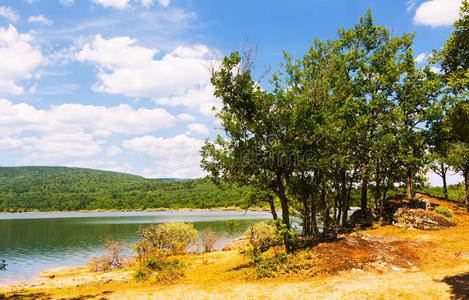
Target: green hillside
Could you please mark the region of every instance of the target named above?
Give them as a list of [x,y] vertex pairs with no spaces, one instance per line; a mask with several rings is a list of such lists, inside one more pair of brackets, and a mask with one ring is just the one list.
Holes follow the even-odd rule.
[[32,211],[36,210],[49,211],[87,210],[104,209],[136,209],[159,208],[210,208],[215,207],[242,206],[243,189],[229,189],[221,192],[209,179],[198,179],[177,181],[173,180],[149,179],[128,174],[77,168],[55,167],[0,167],[0,211]]

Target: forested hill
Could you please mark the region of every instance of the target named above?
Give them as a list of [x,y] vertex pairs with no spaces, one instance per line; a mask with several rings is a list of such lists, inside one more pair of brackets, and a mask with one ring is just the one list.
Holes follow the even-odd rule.
[[176,180],[150,179],[128,174],[79,168],[53,167],[0,167],[0,211],[32,211],[36,210],[49,211],[87,210],[104,209],[136,209],[159,208],[204,208],[234,206],[241,206],[243,190],[237,189],[229,189],[222,192],[208,179]]

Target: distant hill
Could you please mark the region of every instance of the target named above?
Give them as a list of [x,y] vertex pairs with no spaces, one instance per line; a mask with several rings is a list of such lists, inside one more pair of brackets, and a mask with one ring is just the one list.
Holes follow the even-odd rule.
[[49,211],[89,210],[102,209],[136,209],[159,208],[205,208],[235,206],[241,206],[243,203],[242,199],[244,190],[232,188],[221,192],[209,179],[147,179],[139,176],[121,173],[88,169],[60,167],[0,167],[0,211],[32,211],[36,210]]

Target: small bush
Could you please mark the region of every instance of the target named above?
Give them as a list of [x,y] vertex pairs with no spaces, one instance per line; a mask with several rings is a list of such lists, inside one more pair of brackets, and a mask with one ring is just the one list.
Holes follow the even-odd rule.
[[196,242],[198,235],[192,223],[181,223],[171,222],[173,223],[168,223],[156,225],[152,225],[145,227],[139,229],[139,234],[142,240],[137,246],[137,250],[140,256],[152,252],[156,249],[174,254],[181,254],[185,253],[188,246]]
[[105,250],[103,255],[97,257],[93,257],[89,265],[94,272],[109,271],[111,270],[124,268],[126,266],[121,262],[124,258],[122,253],[127,247],[126,245],[118,241],[114,240],[108,237],[104,242],[104,248]]
[[7,264],[6,264],[5,260],[1,259],[3,260],[0,260],[0,270],[4,270],[2,271],[6,270],[6,268]]
[[137,280],[142,281],[151,279],[155,281],[162,282],[172,282],[176,280],[184,275],[184,270],[185,264],[177,259],[170,259],[163,251],[157,250],[151,255],[146,256],[138,265],[137,270],[134,276]]
[[257,239],[263,239],[271,237],[276,234],[276,228],[270,224],[266,222],[260,222],[253,225],[252,224],[244,234],[250,238]]
[[435,212],[439,214],[447,217],[450,218],[452,217],[452,213],[451,210],[444,206],[438,206],[435,208]]
[[205,252],[212,252],[214,248],[215,243],[219,240],[221,234],[210,229],[206,229],[200,233],[201,241],[204,251]]

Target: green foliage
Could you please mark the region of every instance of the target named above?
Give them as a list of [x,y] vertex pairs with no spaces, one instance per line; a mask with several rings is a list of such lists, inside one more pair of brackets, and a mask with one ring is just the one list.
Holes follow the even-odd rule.
[[[465,188],[463,183],[458,183],[460,184],[449,185],[447,189],[448,191],[448,199],[454,201],[463,201],[465,193]],[[435,197],[444,198],[444,189],[441,187],[435,187],[425,186],[418,190],[422,192],[422,193],[430,195]]]
[[451,210],[444,206],[438,206],[435,208],[435,212],[446,217],[450,218],[452,217],[452,213]]
[[153,225],[154,224],[140,228],[138,233],[142,240],[137,245],[137,250],[140,255],[154,252],[155,249],[172,254],[182,254],[186,252],[186,248],[190,245],[193,245],[197,240],[198,234],[192,223],[187,223],[172,222],[163,224]]
[[214,207],[243,206],[244,202],[243,195],[246,189],[227,188],[224,193],[220,193],[214,184],[207,179],[201,179],[177,181],[171,181],[155,179],[148,179],[137,176],[119,173],[75,168],[53,167],[0,167],[0,211],[62,211],[108,209],[106,210],[165,208],[175,209],[184,208],[210,208]]
[[150,254],[139,260],[136,271],[134,276],[138,281],[151,280],[158,282],[172,282],[178,279],[184,275],[184,269],[186,265],[182,262],[176,259],[168,257],[168,255],[161,251],[155,251]]
[[89,264],[93,272],[111,271],[112,270],[124,268],[125,266],[122,262],[124,258],[123,253],[127,246],[119,241],[114,240],[110,238],[107,238],[104,243],[104,254],[97,257],[93,257],[91,262]]
[[7,269],[6,268],[7,264],[6,264],[5,260],[1,259],[3,260],[0,260],[0,271],[3,270],[3,271]]

